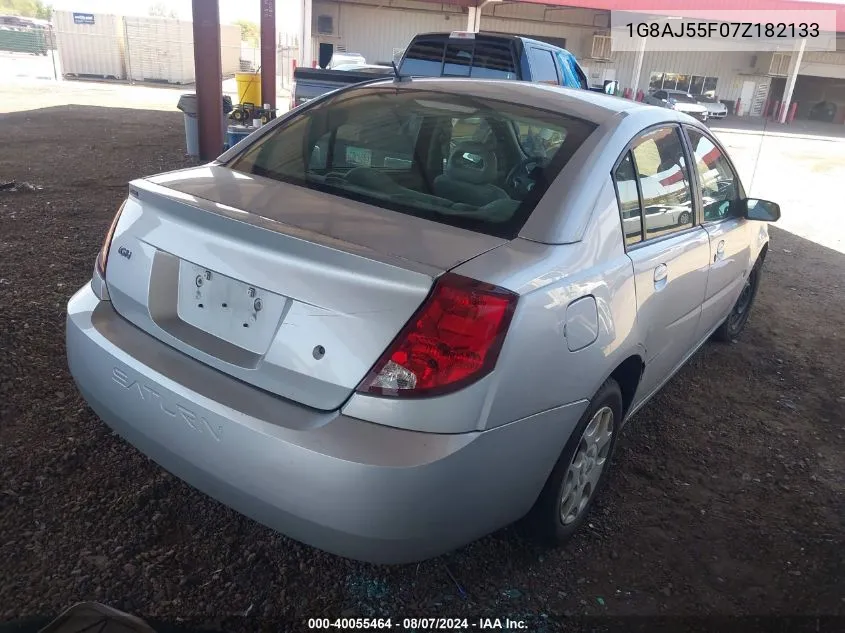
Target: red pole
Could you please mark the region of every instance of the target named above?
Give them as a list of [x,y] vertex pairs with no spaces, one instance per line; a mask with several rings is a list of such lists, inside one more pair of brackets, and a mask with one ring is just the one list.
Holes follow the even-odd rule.
[[[272,108],[276,108],[276,34],[275,11],[275,0],[261,0],[260,42],[261,50],[261,100]],[[263,104],[257,104],[260,108]]]
[[770,102],[771,101],[767,98],[764,103],[763,109],[762,111],[762,115],[764,119],[767,118],[769,110]]
[[735,109],[734,114],[737,116],[741,115],[740,114],[741,99],[737,99],[735,105]]
[[777,101],[774,101],[772,107],[771,116],[772,120],[777,118],[777,114],[779,110],[780,104],[780,100],[775,100]]
[[798,103],[794,101],[790,107],[789,112],[787,116],[787,123],[792,123],[797,111]]
[[783,116],[785,104],[785,102],[781,102],[779,108],[778,107],[777,119],[776,119],[779,123]]
[[223,150],[223,132],[221,120],[223,115],[222,74],[218,0],[193,0],[192,7],[196,88],[198,112],[199,151],[201,160],[210,160],[216,158]]

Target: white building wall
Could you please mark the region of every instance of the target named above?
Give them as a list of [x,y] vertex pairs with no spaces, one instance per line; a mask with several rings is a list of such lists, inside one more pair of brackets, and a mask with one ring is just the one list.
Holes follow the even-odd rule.
[[[538,37],[564,38],[568,47],[599,85],[602,77],[615,77],[623,88],[647,90],[651,72],[669,72],[718,77],[717,95],[724,100],[737,100],[742,90],[743,82],[751,81],[760,86],[769,86],[770,78],[760,74],[752,66],[753,52],[721,52],[705,54],[697,52],[646,52],[637,86],[631,85],[636,56],[635,52],[615,52],[610,60],[591,60],[593,35],[608,35],[609,15],[606,11],[515,3],[489,4],[482,11],[481,30],[502,32]],[[318,42],[331,42],[351,52],[363,53],[368,62],[390,62],[395,50],[404,48],[414,35],[422,32],[464,30],[467,25],[467,9],[450,5],[400,0],[318,0],[313,4],[312,31],[312,59],[316,59]],[[841,53],[818,53],[806,56],[800,73],[831,77],[842,77],[845,73],[845,60],[840,60]],[[335,34],[331,36],[317,36],[315,19],[322,13],[335,17]]]
[[[390,6],[385,6],[389,3],[373,0],[363,0],[359,2],[315,2],[312,11],[312,59],[317,59],[318,46],[320,42],[333,44],[337,47],[345,47],[346,52],[363,54],[368,63],[389,62],[393,60],[394,49],[404,48],[417,33],[429,31],[444,31],[465,30],[467,15],[458,7],[405,0],[394,0]],[[319,15],[331,15],[334,19],[335,31],[333,35],[317,34],[316,20]]]

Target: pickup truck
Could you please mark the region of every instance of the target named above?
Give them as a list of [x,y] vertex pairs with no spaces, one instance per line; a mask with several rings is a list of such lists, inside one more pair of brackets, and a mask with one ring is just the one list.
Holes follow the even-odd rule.
[[[368,67],[368,72],[301,68],[295,69],[291,104],[292,108],[335,89],[398,72],[400,76],[421,77],[465,77],[491,79],[508,79],[552,84],[584,89],[589,89],[587,78],[574,56],[568,51],[548,43],[518,35],[484,32],[454,32],[450,33],[426,33],[415,36],[405,51],[396,69],[388,66]],[[611,93],[615,92],[617,82],[611,82],[606,87],[595,90]]]

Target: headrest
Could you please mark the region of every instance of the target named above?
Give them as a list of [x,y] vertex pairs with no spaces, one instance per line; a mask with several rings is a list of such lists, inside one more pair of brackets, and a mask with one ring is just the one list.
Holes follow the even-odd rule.
[[485,184],[494,181],[498,174],[498,166],[495,152],[485,145],[477,142],[467,142],[458,144],[448,160],[444,175],[465,182],[475,184]]

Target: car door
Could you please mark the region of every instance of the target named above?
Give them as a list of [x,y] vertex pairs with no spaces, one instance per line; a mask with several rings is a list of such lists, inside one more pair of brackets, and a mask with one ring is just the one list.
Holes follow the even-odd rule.
[[696,165],[695,175],[700,193],[701,222],[708,235],[711,249],[707,286],[698,335],[704,337],[717,328],[730,312],[738,297],[749,271],[751,252],[750,224],[737,214],[737,201],[744,196],[741,183],[725,152],[713,138],[697,128],[685,127],[685,132],[689,145],[692,161]]
[[[666,125],[648,130],[635,139],[619,162],[614,174],[625,236],[627,254],[633,263],[637,301],[637,326],[641,334],[645,357],[645,366],[637,399],[646,397],[659,387],[690,354],[695,348],[702,303],[705,295],[710,251],[708,234],[695,220],[694,191],[686,163],[680,127],[673,125]],[[676,224],[668,226],[642,210],[657,205],[683,209]]]

